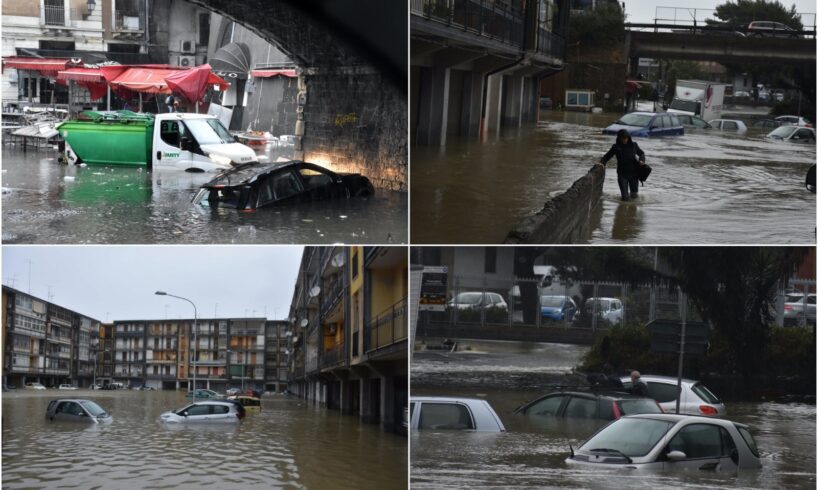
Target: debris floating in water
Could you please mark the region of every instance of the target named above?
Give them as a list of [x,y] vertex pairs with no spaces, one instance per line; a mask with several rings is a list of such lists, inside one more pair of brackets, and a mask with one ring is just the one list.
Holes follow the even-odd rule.
[[67,181],[74,181],[75,179],[75,177],[73,176],[64,176],[64,180]]
[[345,215],[340,215],[339,218],[341,219],[345,219],[349,216]]

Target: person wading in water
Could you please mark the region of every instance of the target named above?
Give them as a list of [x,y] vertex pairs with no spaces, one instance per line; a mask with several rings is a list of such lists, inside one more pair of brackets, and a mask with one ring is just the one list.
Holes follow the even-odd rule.
[[616,141],[605,155],[600,159],[599,163],[605,165],[615,155],[617,159],[617,173],[618,183],[623,201],[627,201],[638,196],[638,188],[639,180],[638,175],[639,167],[645,165],[645,154],[632,139],[627,130],[622,129],[618,131]]

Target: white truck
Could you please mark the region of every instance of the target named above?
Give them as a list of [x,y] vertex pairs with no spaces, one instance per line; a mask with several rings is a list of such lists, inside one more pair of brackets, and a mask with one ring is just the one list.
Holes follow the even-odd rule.
[[698,80],[677,80],[675,97],[666,112],[698,116],[706,121],[720,118],[723,105],[725,90],[728,84]]

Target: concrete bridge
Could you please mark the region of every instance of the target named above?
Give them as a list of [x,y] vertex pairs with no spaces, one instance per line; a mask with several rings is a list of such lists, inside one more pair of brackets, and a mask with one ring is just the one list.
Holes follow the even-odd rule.
[[[729,32],[724,35],[715,35],[719,31],[703,32],[701,27],[698,31],[680,32],[650,32],[633,30],[633,24],[626,34],[625,46],[630,60],[641,58],[663,58],[734,63],[787,64],[810,62],[814,63],[816,58],[816,42],[814,38],[744,37]],[[678,26],[666,26],[658,25],[657,28],[670,27],[678,30]],[[633,63],[633,70],[637,64]]]
[[298,137],[295,156],[315,163],[329,162],[338,170],[360,172],[368,176],[377,187],[406,191],[407,185],[407,11],[405,3],[374,0],[337,0],[329,3],[316,0],[247,0],[240,2],[229,0],[186,0],[228,18],[248,28],[289,56],[298,67],[297,121],[292,133]]

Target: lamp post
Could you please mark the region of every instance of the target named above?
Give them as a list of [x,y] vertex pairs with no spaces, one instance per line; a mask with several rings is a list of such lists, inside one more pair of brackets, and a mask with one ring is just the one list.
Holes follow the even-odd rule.
[[173,295],[163,291],[155,291],[156,295],[168,296],[189,302],[194,307],[194,354],[192,363],[193,365],[193,401],[195,404],[196,398],[196,362],[198,347],[197,336],[198,338],[198,317],[196,305],[189,299],[179,296]]

